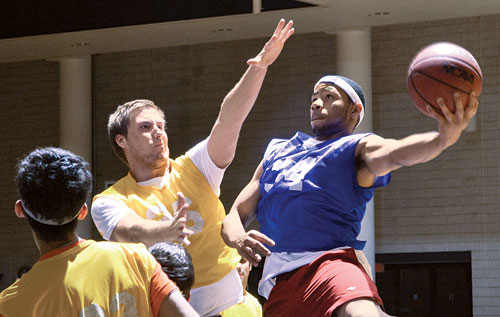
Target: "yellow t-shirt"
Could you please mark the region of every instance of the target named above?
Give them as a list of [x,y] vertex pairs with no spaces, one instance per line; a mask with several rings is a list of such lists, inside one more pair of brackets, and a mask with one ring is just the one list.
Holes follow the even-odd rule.
[[[64,248],[57,249],[45,255],[21,278],[0,294],[0,314],[6,317],[15,316],[108,316],[153,316],[150,287],[157,263],[142,244],[115,243],[109,242],[97,242],[90,240],[83,240],[78,243]],[[177,288],[173,282],[168,281],[169,292]]]
[[186,247],[192,258],[195,274],[195,283],[193,288],[209,285],[218,281],[236,267],[240,258],[236,250],[228,247],[221,238],[221,227],[225,214],[224,207],[201,172],[186,154],[174,160],[170,160],[171,169],[167,183],[161,189],[153,186],[143,186],[138,184],[130,174],[121,179],[102,193],[95,196],[94,200],[98,198],[112,198],[122,201],[142,218],[152,220],[166,220],[171,219],[177,207],[177,192],[182,192],[190,206],[187,216],[187,227],[195,232],[189,239],[192,243]]
[[244,302],[234,305],[225,310],[221,313],[221,317],[262,317],[262,308],[258,300],[251,294],[247,292],[245,296]]

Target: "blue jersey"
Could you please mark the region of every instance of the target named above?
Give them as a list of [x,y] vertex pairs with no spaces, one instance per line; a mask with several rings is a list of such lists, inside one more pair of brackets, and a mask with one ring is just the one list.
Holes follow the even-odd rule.
[[365,241],[357,240],[367,202],[372,198],[375,187],[388,185],[391,174],[376,178],[372,188],[363,188],[358,185],[356,176],[355,152],[358,141],[369,134],[358,134],[346,136],[318,143],[309,135],[299,132],[289,140],[275,139],[269,143],[263,162],[263,173],[260,179],[260,191],[261,199],[258,204],[257,215],[262,232],[274,240],[277,244],[270,249],[274,252],[288,252],[321,251],[347,246],[357,249],[364,249]]

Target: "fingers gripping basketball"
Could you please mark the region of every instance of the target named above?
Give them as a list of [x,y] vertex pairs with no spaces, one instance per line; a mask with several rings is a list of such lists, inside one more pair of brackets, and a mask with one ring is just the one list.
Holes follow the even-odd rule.
[[452,112],[455,112],[455,103],[453,97],[454,92],[458,92],[461,95],[464,106],[468,105],[468,97],[473,90],[478,98],[482,90],[482,74],[479,64],[471,53],[462,47],[452,43],[444,42],[437,42],[421,49],[414,58],[408,70],[408,89],[411,99],[418,109],[428,116],[429,114],[426,109],[427,104],[431,105],[437,112],[442,113],[436,99],[441,96]]

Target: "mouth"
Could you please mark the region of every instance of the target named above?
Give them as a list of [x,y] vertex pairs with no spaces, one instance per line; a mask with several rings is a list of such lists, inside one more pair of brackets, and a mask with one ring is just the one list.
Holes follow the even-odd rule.
[[158,143],[160,144],[154,144],[154,147],[159,150],[162,151],[164,151],[166,148],[164,144],[162,143]]
[[316,121],[325,119],[325,117],[320,115],[314,115],[312,116],[311,117],[311,121]]

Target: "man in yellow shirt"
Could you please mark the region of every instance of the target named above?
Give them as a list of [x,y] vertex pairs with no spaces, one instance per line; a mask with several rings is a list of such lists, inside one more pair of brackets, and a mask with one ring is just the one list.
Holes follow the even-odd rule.
[[29,271],[0,294],[0,316],[120,316],[199,316],[183,297],[176,286],[161,269],[159,265],[142,244],[130,244],[107,242],[98,242],[80,239],[76,233],[77,222],[85,218],[88,212],[86,202],[91,190],[92,179],[87,163],[80,157],[60,148],[44,148],[35,150],[20,162],[16,180],[20,199],[15,204],[15,213],[20,218],[26,218],[30,227],[41,256]]
[[[269,66],[276,60],[288,38],[293,34],[292,21],[285,25],[285,21],[281,20],[270,39],[258,55],[248,61],[249,67],[240,80],[224,99],[217,119],[208,138],[203,141],[175,160],[169,158],[168,138],[165,129],[165,119],[163,111],[151,101],[142,99],[128,102],[118,107],[108,120],[108,135],[115,153],[129,168],[130,172],[111,187],[95,197],[92,206],[92,216],[96,226],[105,239],[113,241],[132,242],[141,242],[149,246],[159,242],[183,242],[192,257],[195,273],[195,283],[191,292],[190,304],[203,316],[212,316],[243,300],[243,290],[235,268],[240,258],[235,250],[226,246],[220,235],[222,222],[225,216],[224,208],[219,199],[220,184],[225,170],[234,158],[238,138],[243,123],[254,104]],[[185,197],[190,210],[175,214],[176,207],[181,205],[177,195],[180,191]]]
[[221,317],[262,317],[262,307],[258,300],[250,293],[246,291],[249,276],[252,266],[245,258],[241,258],[241,259],[237,267],[237,269],[241,279],[244,291],[244,301],[232,306],[221,313]]

